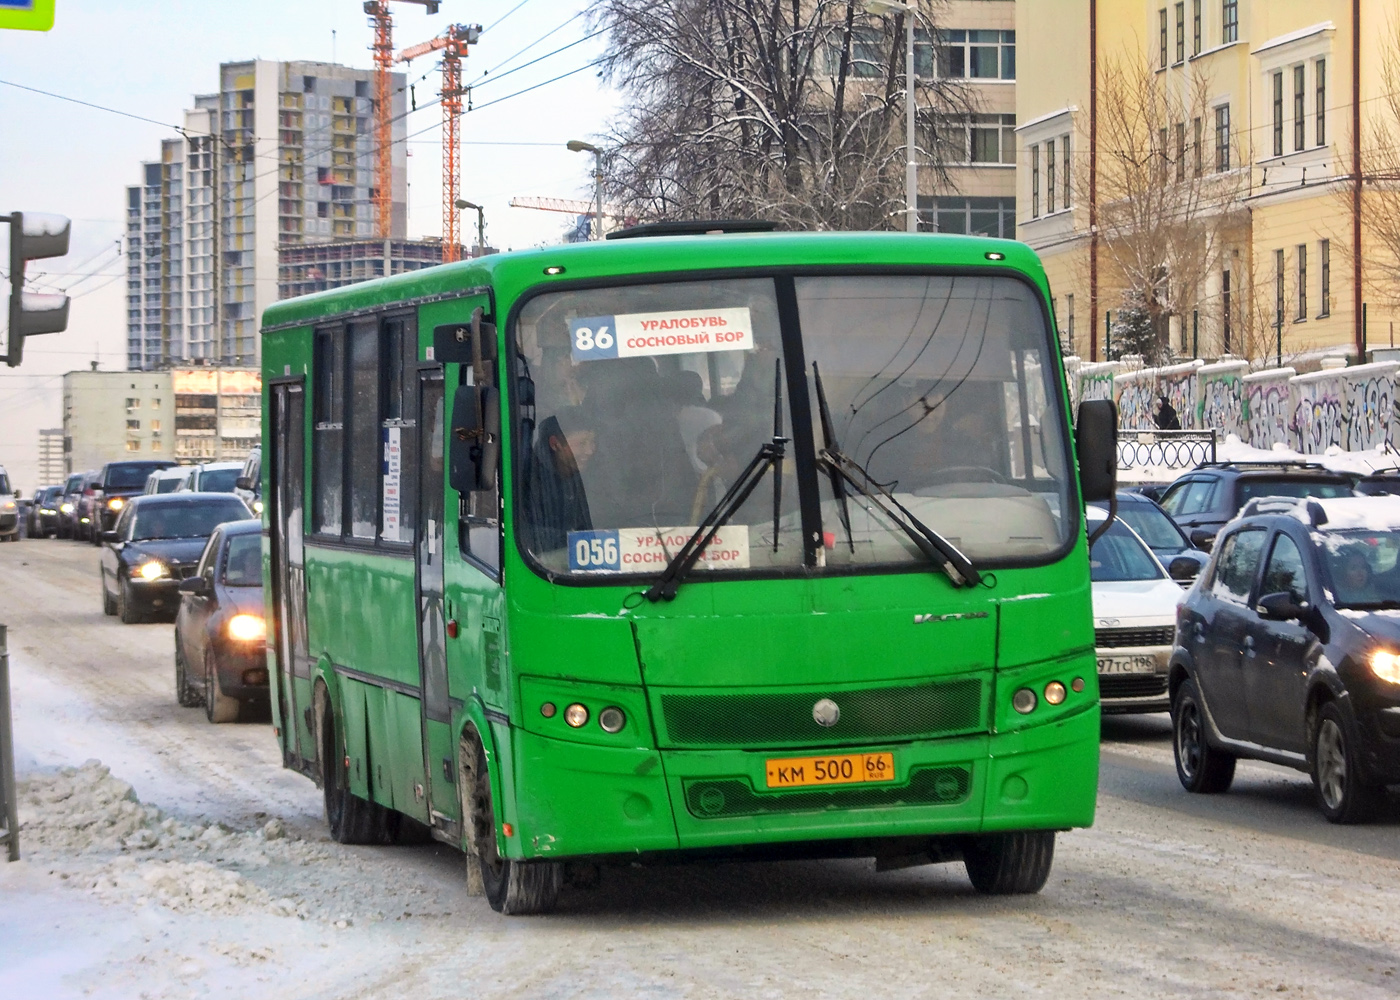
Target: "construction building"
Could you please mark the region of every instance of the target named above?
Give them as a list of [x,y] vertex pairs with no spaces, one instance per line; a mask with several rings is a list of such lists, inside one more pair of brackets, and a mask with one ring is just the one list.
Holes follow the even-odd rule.
[[278,298],[287,298],[399,273],[435,266],[443,261],[442,243],[439,239],[409,240],[356,239],[344,241],[285,243],[279,247],[279,271]]
[[60,484],[65,477],[64,452],[64,433],[62,428],[39,429],[39,451],[38,470],[39,484],[43,486]]
[[184,463],[243,459],[251,448],[260,443],[261,411],[261,375],[257,370],[211,367],[128,372],[74,371],[63,376],[63,427],[60,433],[62,462],[56,479],[43,481],[54,482],[71,472],[94,468],[122,458],[168,459]]
[[[127,188],[128,286],[128,368],[147,370],[195,362],[256,366],[259,360],[258,317],[278,296],[282,280],[278,249],[285,244],[367,239],[375,235],[376,155],[373,112],[374,72],[319,62],[254,60],[220,65],[218,93],[197,96],[184,117],[184,138],[163,140],[158,158],[142,165],[142,184]],[[391,240],[404,241],[407,211],[406,132],[407,89],[404,74],[391,74],[389,91],[392,105]]]
[[[1113,171],[1122,158],[1111,128],[1125,73],[1151,81],[1160,106],[1139,116],[1140,123],[1175,107],[1175,118],[1141,126],[1137,152],[1160,165],[1161,208],[1146,207],[1169,223],[1194,215],[1200,229],[1214,233],[1197,255],[1210,260],[1209,274],[1187,277],[1163,266],[1149,293],[1174,300],[1166,334],[1176,356],[1240,355],[1256,362],[1308,363],[1329,352],[1357,357],[1389,343],[1395,296],[1379,263],[1387,254],[1375,228],[1385,224],[1376,199],[1397,197],[1387,184],[1396,169],[1380,152],[1388,144],[1386,64],[1396,58],[1400,0],[1034,0],[1020,0],[1015,10],[1018,36],[1037,40],[1018,60],[1018,236],[1040,252],[1051,283],[1061,335],[1084,359],[1103,360],[1106,335],[1128,292],[1142,293],[1141,283],[1115,264],[1108,220],[1123,206]],[[1199,204],[1211,205],[1212,219],[1200,214]],[[1172,284],[1191,289],[1189,302]]]

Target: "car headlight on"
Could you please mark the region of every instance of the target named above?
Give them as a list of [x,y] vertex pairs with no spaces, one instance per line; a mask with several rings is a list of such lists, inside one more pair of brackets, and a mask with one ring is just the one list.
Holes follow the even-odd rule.
[[260,615],[246,614],[237,614],[228,621],[228,631],[231,638],[241,641],[251,641],[264,640],[266,636],[266,627],[264,619]]
[[61,513],[66,514],[72,513],[74,508],[72,503],[63,503],[60,507]]
[[108,500],[107,507],[111,510],[116,511],[121,509],[125,504],[125,500],[119,497]]
[[11,511],[17,508],[15,501],[11,500],[6,500],[3,505],[3,509],[7,511]]
[[253,513],[260,515],[264,509],[264,503],[260,500],[254,500],[252,504]]
[[1371,655],[1369,663],[1372,673],[1380,679],[1391,683],[1400,684],[1400,655],[1384,650],[1378,650]]
[[138,574],[143,580],[150,581],[156,580],[166,575],[167,571],[166,566],[158,560],[150,560],[141,565],[138,570]]

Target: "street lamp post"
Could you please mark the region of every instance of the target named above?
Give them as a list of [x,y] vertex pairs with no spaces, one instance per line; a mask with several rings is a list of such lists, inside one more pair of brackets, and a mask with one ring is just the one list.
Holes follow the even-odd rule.
[[595,240],[603,240],[603,201],[602,188],[603,176],[601,162],[602,150],[596,146],[580,140],[569,140],[565,146],[571,151],[578,152],[592,152],[595,156],[595,183],[596,219]]
[[478,235],[478,246],[481,253],[485,252],[486,245],[484,235],[484,208],[480,205],[472,203],[464,199],[457,198],[454,206],[460,210],[476,210],[478,217],[477,231]]
[[916,132],[915,73],[915,22],[917,11],[916,4],[900,2],[896,0],[866,0],[865,6],[868,11],[875,14],[904,14],[906,27],[906,92],[905,96],[906,130],[906,231],[913,233],[918,232]]

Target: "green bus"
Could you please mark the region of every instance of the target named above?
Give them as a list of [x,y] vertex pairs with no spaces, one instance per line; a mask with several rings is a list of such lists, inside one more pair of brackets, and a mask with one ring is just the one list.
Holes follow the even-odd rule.
[[550,910],[567,873],[611,862],[717,858],[874,857],[881,868],[961,860],[979,891],[1035,893],[1049,876],[1055,832],[1092,823],[1097,787],[1099,717],[1083,502],[1112,497],[1115,441],[1112,403],[1083,403],[1074,435],[1045,274],[1029,248],[1006,240],[885,233],[687,233],[679,231],[494,255],[303,296],[267,308],[261,332],[265,399],[263,483],[273,722],[286,764],[322,785],[331,836],[342,843],[382,843],[425,832],[466,852],[469,884],[503,914]]

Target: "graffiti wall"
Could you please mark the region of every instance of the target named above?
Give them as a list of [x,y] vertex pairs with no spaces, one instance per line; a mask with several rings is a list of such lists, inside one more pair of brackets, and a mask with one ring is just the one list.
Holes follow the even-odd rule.
[[1292,446],[1302,452],[1315,455],[1334,445],[1346,450],[1363,450],[1380,447],[1392,441],[1392,427],[1394,419],[1394,380],[1400,364],[1387,362],[1318,372],[1291,378],[1292,398]]
[[1118,375],[1114,379],[1114,397],[1119,408],[1119,428],[1141,430],[1157,428],[1156,418],[1162,397],[1175,410],[1182,429],[1192,428],[1197,405],[1197,373],[1201,365],[1198,360],[1188,364],[1152,369],[1143,369]]
[[1241,438],[1256,448],[1269,448],[1278,443],[1286,446],[1290,445],[1291,399],[1290,381],[1297,373],[1291,368],[1269,370],[1245,376],[1241,381],[1244,395],[1243,410],[1246,432]]
[[1197,400],[1192,428],[1217,428],[1222,438],[1229,434],[1235,434],[1247,441],[1245,414],[1243,378],[1248,372],[1248,364],[1244,362],[1226,362],[1200,367],[1197,372]]
[[1074,378],[1077,388],[1074,393],[1076,406],[1079,401],[1093,399],[1114,399],[1114,376],[1125,367],[1119,362],[1098,362],[1096,363],[1083,363],[1079,366]]

